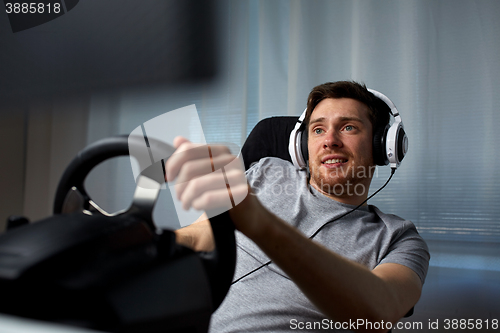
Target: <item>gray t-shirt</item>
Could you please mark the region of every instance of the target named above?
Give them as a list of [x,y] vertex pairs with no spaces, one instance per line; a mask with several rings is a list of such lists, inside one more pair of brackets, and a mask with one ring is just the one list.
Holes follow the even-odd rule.
[[[319,331],[325,331],[326,323],[333,327],[323,314],[314,306],[288,276],[274,263],[261,268],[247,276],[243,276],[269,261],[267,255],[247,237],[237,231],[237,265],[233,281],[240,280],[233,284],[226,298],[212,317],[210,331],[214,333],[229,332],[287,332],[298,327],[299,323],[316,323]],[[428,248],[413,224],[394,215],[388,215],[381,212],[374,206],[362,206],[357,210],[340,219],[326,225],[313,239],[336,253],[372,269],[381,263],[395,263],[407,266],[416,272],[423,283],[428,269],[429,255]],[[298,170],[289,162],[275,158],[265,158],[247,171],[247,180],[262,204],[277,216],[294,226],[309,237],[324,224],[352,210],[355,206],[340,203],[325,196],[308,184],[307,172]],[[315,329],[306,329],[310,332]]]

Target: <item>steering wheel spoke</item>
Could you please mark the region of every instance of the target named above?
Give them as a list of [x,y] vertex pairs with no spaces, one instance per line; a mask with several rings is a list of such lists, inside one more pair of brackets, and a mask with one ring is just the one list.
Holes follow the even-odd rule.
[[91,199],[87,195],[82,193],[75,185],[69,191],[66,196],[64,202],[62,206],[61,213],[66,214],[70,214],[80,212],[82,212],[87,215],[93,215],[98,214],[109,217],[116,216],[126,212],[128,210],[123,210],[113,213],[109,213],[107,212]]
[[61,213],[65,214],[69,214],[77,212],[82,212],[89,209],[89,202],[88,198],[81,193],[76,186],[72,186],[66,195],[61,209]]
[[159,196],[162,185],[155,180],[143,175],[139,175],[136,182],[137,184],[134,194],[132,203],[130,207],[125,213],[133,214],[137,215],[144,219],[150,223],[153,228],[154,226],[153,220],[152,218],[153,210]]

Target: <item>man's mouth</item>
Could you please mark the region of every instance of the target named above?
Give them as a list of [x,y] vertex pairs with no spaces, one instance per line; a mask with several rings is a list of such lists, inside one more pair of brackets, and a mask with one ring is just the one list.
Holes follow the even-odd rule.
[[330,165],[333,164],[338,164],[345,163],[349,160],[345,159],[336,158],[334,159],[329,159],[322,162],[324,164]]

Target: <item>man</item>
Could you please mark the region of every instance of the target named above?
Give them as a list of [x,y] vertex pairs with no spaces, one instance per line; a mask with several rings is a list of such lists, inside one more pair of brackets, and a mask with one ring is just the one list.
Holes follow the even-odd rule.
[[[237,230],[238,258],[234,282],[225,300],[212,318],[211,331],[271,331],[343,329],[365,331],[377,330],[386,331],[415,305],[419,298],[427,270],[429,257],[427,247],[411,222],[380,212],[376,207],[365,205],[352,211],[366,200],[374,169],[372,146],[374,129],[389,122],[388,109],[363,86],[353,82],[337,82],[317,86],[310,92],[305,122],[308,136],[309,172],[297,169],[289,162],[274,158],[265,158],[246,172],[247,181],[230,188],[234,196],[250,193],[243,201],[229,211]],[[179,153],[172,156],[167,164],[167,180],[178,179],[178,196],[186,208],[206,209],[222,205],[222,198],[227,196],[227,190],[200,179],[203,158],[192,153],[194,145],[183,138],[177,138],[175,144]],[[214,247],[207,221],[200,221],[177,232],[178,241],[197,250],[210,250]],[[234,158],[224,146],[210,146],[213,164],[226,165]],[[241,170],[234,168],[226,172],[228,179],[241,179]]]

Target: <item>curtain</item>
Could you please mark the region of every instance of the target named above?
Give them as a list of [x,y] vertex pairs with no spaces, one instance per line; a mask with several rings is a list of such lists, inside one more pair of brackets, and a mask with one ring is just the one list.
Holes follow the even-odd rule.
[[[500,84],[500,2],[495,0],[404,1],[268,0],[228,0],[217,2],[218,24],[219,75],[213,81],[192,85],[168,86],[146,91],[127,90],[111,95],[94,95],[90,107],[88,142],[114,134],[126,134],[149,119],[186,105],[195,104],[208,142],[229,142],[241,146],[249,132],[260,119],[276,115],[298,115],[304,110],[308,93],[314,86],[328,81],[355,80],[386,94],[398,106],[409,140],[409,153],[388,186],[369,202],[383,211],[396,214],[412,221],[426,240],[499,244],[500,240],[500,173],[496,164],[500,158],[495,146],[500,140],[499,88]],[[98,193],[110,207],[131,199],[119,196],[134,185],[124,185],[123,177],[131,177],[130,166],[125,164],[121,169],[110,167],[106,176],[98,176],[91,182],[102,184]],[[386,182],[390,171],[388,167],[378,167],[371,187],[372,193]],[[164,221],[172,211],[167,199],[161,203],[156,219]]]

